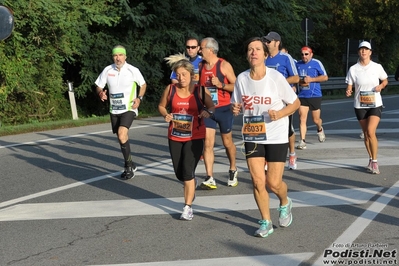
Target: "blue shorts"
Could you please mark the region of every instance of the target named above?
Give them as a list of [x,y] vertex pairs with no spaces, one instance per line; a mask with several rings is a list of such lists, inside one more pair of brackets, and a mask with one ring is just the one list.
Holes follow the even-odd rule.
[[205,124],[207,128],[211,128],[216,129],[217,125],[219,125],[220,133],[225,134],[230,133],[232,130],[234,118],[230,105],[226,105],[228,106],[224,106],[215,108],[215,110],[214,115],[210,118],[205,118]]

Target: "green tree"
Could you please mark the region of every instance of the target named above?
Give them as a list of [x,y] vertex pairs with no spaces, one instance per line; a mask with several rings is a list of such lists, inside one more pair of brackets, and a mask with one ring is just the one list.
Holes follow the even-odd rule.
[[93,23],[106,24],[110,25],[118,21],[117,10],[108,4],[114,1],[86,1],[82,0],[62,1],[51,1],[47,0],[27,1],[5,1],[1,3],[14,10],[15,28],[10,38],[0,43],[0,118],[3,123],[12,124],[23,123],[53,119],[65,118],[68,110],[68,103],[65,97],[66,86],[65,84],[63,63],[68,62],[73,62],[76,57],[84,53],[87,48],[85,44],[89,34],[88,26]]

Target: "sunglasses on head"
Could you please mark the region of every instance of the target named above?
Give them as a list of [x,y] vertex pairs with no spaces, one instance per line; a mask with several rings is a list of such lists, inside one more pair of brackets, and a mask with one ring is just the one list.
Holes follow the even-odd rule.
[[186,49],[195,49],[199,46],[186,46]]

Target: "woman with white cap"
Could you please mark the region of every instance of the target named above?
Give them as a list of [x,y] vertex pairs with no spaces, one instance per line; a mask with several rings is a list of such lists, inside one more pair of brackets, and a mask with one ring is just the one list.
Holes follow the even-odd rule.
[[349,69],[346,78],[347,87],[345,96],[350,97],[353,91],[353,85],[355,89],[354,98],[354,105],[355,113],[364,134],[364,143],[369,156],[369,162],[366,170],[374,174],[378,174],[380,173],[377,161],[378,145],[378,141],[376,135],[376,130],[380,121],[382,112],[383,104],[380,92],[388,85],[388,75],[380,64],[376,63],[371,60],[372,49],[370,42],[364,41],[359,44],[358,51],[359,58],[358,62]]

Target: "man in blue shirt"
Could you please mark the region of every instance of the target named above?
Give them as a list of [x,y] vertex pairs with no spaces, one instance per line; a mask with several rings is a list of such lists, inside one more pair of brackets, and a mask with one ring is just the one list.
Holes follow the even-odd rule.
[[[299,78],[295,63],[292,57],[287,53],[281,52],[280,50],[282,46],[281,36],[276,32],[272,31],[262,38],[268,48],[269,52],[267,59],[265,60],[265,64],[267,67],[275,69],[281,73],[286,79],[289,84],[290,84],[294,91],[296,91],[296,85],[299,81]],[[295,151],[295,134],[292,123],[293,115],[289,115],[289,158],[288,169],[296,169],[297,167],[296,161],[297,157]]]
[[307,130],[307,118],[309,110],[311,110],[313,121],[317,127],[318,140],[321,142],[325,142],[325,134],[322,126],[321,111],[322,92],[320,82],[324,82],[328,80],[327,73],[321,61],[313,58],[313,52],[311,48],[306,46],[301,49],[301,60],[297,62],[297,70],[300,77],[298,98],[300,99],[301,105],[299,109],[300,123],[300,135],[301,139],[297,149],[306,149],[306,143],[305,139]]
[[[194,67],[194,73],[195,73],[194,77],[193,82],[198,83],[199,79],[199,64],[202,60],[202,58],[198,53],[200,48],[199,44],[199,40],[193,37],[188,37],[190,38],[187,38],[185,43],[186,43],[185,53],[187,57],[193,65]],[[174,84],[178,82],[177,77],[175,72],[172,72],[170,78],[172,83]]]

